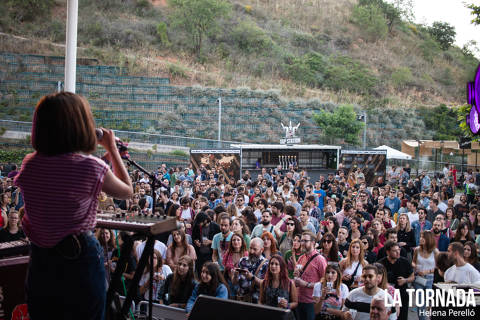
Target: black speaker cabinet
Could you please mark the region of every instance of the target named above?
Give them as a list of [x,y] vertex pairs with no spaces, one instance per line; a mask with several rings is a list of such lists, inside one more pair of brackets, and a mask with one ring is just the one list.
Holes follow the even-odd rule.
[[264,320],[268,319],[283,320],[295,320],[294,314],[290,310],[261,305],[244,302],[223,299],[202,295],[197,298],[189,317],[188,320],[246,320]]

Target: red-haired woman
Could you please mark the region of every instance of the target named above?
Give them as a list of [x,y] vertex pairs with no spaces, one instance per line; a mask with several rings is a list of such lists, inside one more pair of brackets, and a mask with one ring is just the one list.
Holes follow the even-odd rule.
[[264,249],[263,253],[264,257],[268,259],[272,256],[277,253],[277,250],[276,241],[273,235],[269,232],[265,231],[266,232],[263,232],[260,238],[263,240],[264,244]]
[[273,255],[270,259],[267,272],[264,279],[261,284],[260,289],[260,296],[259,303],[270,306],[288,309],[293,309],[297,307],[298,303],[298,297],[295,284],[293,280],[289,279],[286,267],[286,263],[280,255]]

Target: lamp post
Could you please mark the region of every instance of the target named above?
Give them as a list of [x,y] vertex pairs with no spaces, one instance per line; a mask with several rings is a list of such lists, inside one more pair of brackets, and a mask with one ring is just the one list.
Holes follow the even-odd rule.
[[363,149],[366,149],[366,138],[367,120],[367,114],[364,110],[362,113],[363,114],[357,115],[357,120],[360,121],[364,121],[363,139]]

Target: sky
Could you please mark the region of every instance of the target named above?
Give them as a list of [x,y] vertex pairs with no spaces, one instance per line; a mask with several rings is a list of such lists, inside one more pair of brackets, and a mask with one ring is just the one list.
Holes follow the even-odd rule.
[[[414,8],[415,22],[425,24],[431,26],[434,21],[448,22],[451,25],[455,27],[456,35],[456,39],[455,44],[461,47],[470,40],[477,40],[477,47],[480,48],[480,25],[473,25],[471,22],[473,16],[470,14],[471,10],[465,7],[465,3],[471,4],[480,5],[480,0],[413,0]],[[388,2],[393,2],[393,0],[388,0]],[[478,51],[476,56],[480,55]]]

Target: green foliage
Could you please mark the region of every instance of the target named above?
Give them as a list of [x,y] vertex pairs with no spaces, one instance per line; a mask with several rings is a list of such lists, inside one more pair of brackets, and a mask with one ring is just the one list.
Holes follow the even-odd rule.
[[[421,114],[427,130],[431,130],[434,132],[433,137],[434,140],[457,140],[462,133],[462,131],[459,126],[460,124],[458,118],[458,112],[457,108],[448,108],[446,105],[442,104],[434,108],[427,108],[423,107],[419,109],[419,113]],[[462,120],[465,121],[465,116]]]
[[193,46],[193,51],[198,57],[200,55],[204,39],[214,33],[219,27],[218,21],[223,18],[227,18],[231,11],[231,7],[230,3],[224,0],[169,0],[169,3],[173,10],[172,19],[174,25],[184,28],[186,33],[190,36]]
[[361,28],[365,35],[366,40],[374,42],[385,37],[388,33],[388,29],[387,22],[380,8],[375,5],[372,4],[364,6],[356,6],[353,11],[352,16],[352,21],[356,24]]
[[354,60],[347,56],[338,55],[330,57],[329,62],[330,62],[327,68],[325,79],[325,86],[337,90],[345,89],[353,92],[368,93],[372,91],[377,82],[377,78],[373,75],[367,67],[361,63]]
[[174,150],[169,153],[172,155],[185,157],[189,157],[189,154],[186,152],[182,150]]
[[34,150],[28,149],[7,149],[1,148],[0,151],[0,163],[10,163],[21,164],[21,163],[23,159],[27,154],[32,152]]
[[473,135],[469,127],[466,122],[466,116],[469,114],[472,107],[471,105],[465,104],[467,105],[463,105],[456,108],[457,121],[459,125],[459,129],[461,133],[464,137],[468,137],[472,138],[472,140],[476,141],[480,141],[480,136],[478,135]]
[[168,69],[170,76],[170,77],[175,78],[184,78],[184,79],[188,78],[187,71],[186,69],[181,66],[174,64],[170,64],[168,65]]
[[248,54],[253,53],[261,53],[266,51],[272,48],[274,43],[272,39],[260,28],[252,20],[246,20],[239,23],[233,30],[231,35],[232,39],[238,46],[241,50]]
[[432,64],[436,55],[440,52],[441,52],[441,49],[438,43],[433,39],[429,36],[420,44],[419,49],[420,49],[424,59]]
[[354,144],[360,144],[359,135],[364,126],[364,122],[357,121],[356,113],[351,105],[341,105],[332,112],[321,111],[313,115],[313,119],[330,143],[335,143],[336,140],[344,140],[345,143]]
[[388,31],[391,32],[396,24],[400,23],[401,19],[402,11],[397,7],[392,4],[382,0],[359,0],[359,6],[366,8],[377,8],[378,12],[382,13],[385,20],[385,22],[388,27]]
[[305,84],[312,87],[327,87],[337,91],[341,90],[345,90],[362,93],[368,93],[373,89],[377,82],[377,80],[365,66],[347,56],[334,56],[326,57],[318,53],[315,52],[306,54],[302,57],[293,59],[290,64],[286,65],[287,74],[293,80],[299,83]]
[[157,31],[157,35],[162,45],[167,46],[171,45],[170,44],[167,33],[167,26],[165,22],[162,22],[158,23],[156,31]]
[[311,87],[321,87],[324,82],[324,77],[326,73],[326,68],[328,61],[324,56],[318,53],[314,52],[299,58],[294,58],[291,64],[286,65],[287,72],[290,78],[296,82],[299,83],[305,84]]
[[446,22],[438,22],[438,21],[433,23],[432,28],[431,26],[428,30],[432,36],[440,45],[443,50],[448,50],[455,40],[456,33],[455,28]]
[[7,0],[7,4],[9,7],[10,15],[17,21],[21,22],[28,21],[32,21],[49,13],[56,2],[53,0]]
[[393,72],[391,78],[394,85],[398,88],[403,88],[412,82],[413,78],[413,76],[411,70],[407,67],[400,67]]
[[476,25],[480,25],[480,5],[479,5],[470,4],[466,7],[472,10],[471,15],[475,16],[474,17],[471,22],[472,23]]

